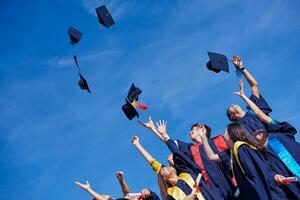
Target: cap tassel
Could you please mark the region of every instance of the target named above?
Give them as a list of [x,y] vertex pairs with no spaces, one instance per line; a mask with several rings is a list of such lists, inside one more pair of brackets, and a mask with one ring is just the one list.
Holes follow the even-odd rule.
[[142,110],[147,110],[148,108],[148,106],[139,102],[137,102],[137,107]]

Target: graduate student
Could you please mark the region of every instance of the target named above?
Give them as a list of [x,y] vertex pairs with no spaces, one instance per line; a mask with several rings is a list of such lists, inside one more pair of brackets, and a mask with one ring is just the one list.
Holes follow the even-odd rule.
[[[249,109],[247,106],[247,110],[243,110],[240,106],[236,104],[232,104],[227,110],[226,113],[229,120],[233,122],[238,122],[244,125],[244,126],[249,132],[253,132],[256,130],[265,128],[264,124],[258,119],[253,114]],[[242,59],[238,56],[233,56],[232,62],[242,73],[251,87],[252,94],[250,98],[267,116],[272,110],[262,95],[260,94],[258,84],[257,82],[247,69],[243,66]]]
[[275,173],[268,165],[263,156],[264,150],[262,146],[258,143],[252,135],[248,133],[246,129],[239,123],[232,123],[227,126],[227,129],[224,135],[227,143],[231,147],[233,154],[233,169],[240,191],[240,199],[249,199],[250,196],[252,200],[253,199],[289,199],[283,191],[277,184],[282,184],[284,177]]
[[[189,133],[191,139],[195,144],[184,142],[179,140],[175,140],[175,142],[182,153],[188,156],[190,160],[197,164],[199,169],[198,173],[202,174],[201,184],[203,182],[214,194],[218,194],[222,199],[232,199],[236,190],[236,186],[233,185],[231,178],[230,164],[229,163],[230,153],[223,154],[228,156],[227,162],[218,163],[212,162],[209,160],[204,151],[201,138],[196,131],[197,124],[193,124]],[[150,116],[149,121],[145,123],[139,121],[143,126],[149,129],[162,141],[166,143],[164,139],[161,135],[162,132],[166,132],[167,122],[161,121],[156,123],[157,127],[156,128]],[[225,152],[227,147],[224,141],[217,145],[211,138],[209,140],[210,145],[215,153]],[[207,130],[207,135],[209,138],[211,134],[211,130],[209,126],[205,125]],[[219,139],[219,137],[216,138]]]
[[[266,129],[257,129],[255,135],[257,140],[262,144],[267,144],[272,147],[274,151],[278,151],[278,154],[284,154],[291,159],[293,158],[296,163],[300,164],[300,144],[296,141],[294,136],[297,132],[296,128],[290,124],[286,122],[281,122],[274,120],[263,112],[261,109],[244,94],[244,85],[242,79],[239,84],[240,88],[240,92],[235,92],[235,94],[243,99],[251,109],[255,115],[260,121],[266,125]],[[285,152],[279,152],[279,150],[276,150],[279,145],[285,146],[280,150]],[[297,176],[300,177],[300,173],[299,175],[297,171]],[[288,151],[291,157],[287,155]],[[277,146],[274,144],[273,143],[277,143]]]
[[[262,154],[265,160],[271,169],[274,173],[284,175],[282,176],[288,177],[292,177],[293,175],[287,168],[284,164],[276,155],[270,148],[264,148],[264,153]],[[207,138],[205,133],[206,131],[204,126],[203,125],[199,125],[197,130],[199,133],[202,139],[204,148],[207,155],[210,160],[214,162],[222,162],[227,159],[227,156],[223,156],[224,153],[215,154],[210,147],[207,141]],[[299,183],[297,182],[295,183],[290,183],[286,185],[282,185],[281,187],[282,189],[290,199],[300,199],[300,190]],[[263,147],[263,145],[259,143],[262,147]]]
[[[191,200],[196,199],[200,200],[207,199],[222,199],[218,194],[214,194],[206,185],[200,182],[199,187],[201,188],[196,193],[192,194],[192,190],[196,187],[197,189],[196,182],[199,170],[197,165],[179,150],[175,144],[175,147],[171,141],[166,141],[169,139],[162,137],[162,139],[168,144],[172,147],[174,166],[165,166],[153,158],[143,147],[140,143],[139,138],[135,136],[132,138],[132,142],[146,160],[152,167],[155,172],[160,175],[165,182],[166,187],[164,188],[160,186],[161,193],[166,193],[166,197],[163,199],[172,200]],[[166,192],[161,191],[165,188]]]
[[281,199],[291,199],[282,189],[279,185],[283,185],[285,177],[281,175],[277,174],[270,168],[263,155],[264,153],[264,149],[256,140],[241,124],[237,123],[232,123],[227,126],[227,129],[224,136],[233,153],[232,160],[233,170],[235,177],[237,181],[240,192],[239,199],[268,199],[272,200]]
[[[266,129],[260,129],[255,131],[254,135],[259,144],[266,147],[267,153],[266,159],[275,172],[279,173],[285,176],[293,176],[300,177],[300,144],[296,141],[294,136],[298,131],[290,124],[286,122],[279,122],[273,119],[267,115],[253,102],[244,94],[244,85],[241,79],[240,84],[240,91],[234,93],[242,98],[253,112],[258,119],[266,125]],[[286,188],[300,200],[300,183],[298,182],[293,184],[289,184]]]
[[[131,195],[133,196],[129,195],[132,194],[128,186],[123,177],[123,171],[122,173],[121,171],[116,173],[116,176],[121,187],[124,197],[125,198],[117,198],[120,200],[128,199],[129,200],[142,200],[140,199],[147,200],[159,200],[159,198],[155,193],[148,189],[143,189],[140,194],[139,196],[135,195]],[[86,191],[92,196],[94,200],[114,200],[114,198],[109,195],[101,195],[92,189],[90,184],[89,181],[86,181],[86,183],[81,183],[76,181],[75,184]]]

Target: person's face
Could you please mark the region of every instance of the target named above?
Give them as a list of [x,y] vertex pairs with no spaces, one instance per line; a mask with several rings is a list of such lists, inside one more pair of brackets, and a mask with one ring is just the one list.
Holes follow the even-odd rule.
[[239,105],[235,104],[233,104],[229,107],[228,111],[230,118],[234,121],[238,120],[240,118],[240,114],[244,111],[242,109]]
[[228,132],[227,128],[225,131],[224,138],[227,145],[231,148],[233,148],[233,142],[228,133]]
[[174,167],[170,166],[165,166],[167,167],[163,167],[160,172],[160,173],[164,178],[167,182],[172,176],[176,175],[176,171]]
[[267,135],[263,132],[261,132],[257,134],[256,133],[255,137],[259,144],[263,146],[264,146],[267,141]]
[[174,154],[170,154],[167,159],[170,165],[174,166],[173,155]]
[[189,132],[191,140],[197,143],[202,143],[202,139],[197,130],[197,127],[193,127],[190,131],[190,134]]

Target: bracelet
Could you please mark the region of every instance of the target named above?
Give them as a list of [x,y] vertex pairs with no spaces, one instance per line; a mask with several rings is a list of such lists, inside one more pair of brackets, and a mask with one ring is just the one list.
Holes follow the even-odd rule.
[[246,70],[245,69],[244,65],[242,68],[239,69],[242,71]]

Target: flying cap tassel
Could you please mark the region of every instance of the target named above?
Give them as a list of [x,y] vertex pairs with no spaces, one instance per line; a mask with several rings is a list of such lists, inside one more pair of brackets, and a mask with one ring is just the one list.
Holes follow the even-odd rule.
[[77,56],[75,55],[73,55],[73,58],[77,67],[78,71],[81,72],[77,59]]
[[148,108],[148,106],[139,102],[137,102],[137,107],[142,110],[147,110]]

